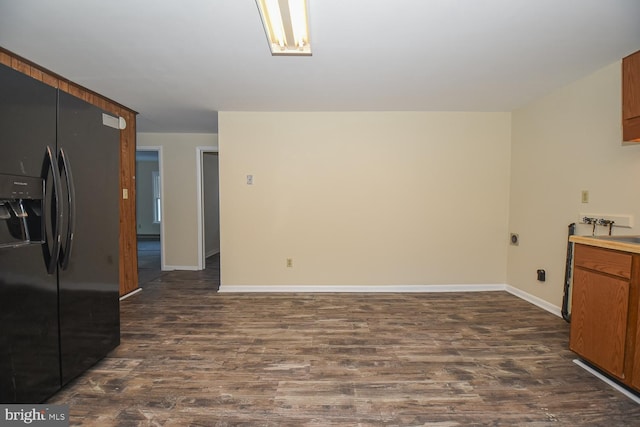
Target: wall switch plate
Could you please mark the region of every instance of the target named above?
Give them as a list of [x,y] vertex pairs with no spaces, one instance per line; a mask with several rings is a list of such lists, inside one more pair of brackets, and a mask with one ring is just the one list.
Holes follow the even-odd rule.
[[585,203],[589,203],[589,191],[587,190],[582,190],[581,195],[581,202],[587,204]]
[[292,258],[287,258],[286,261],[286,267],[288,268],[292,268],[293,266],[293,262]]
[[253,175],[247,175],[246,177],[246,181],[247,185],[253,185]]

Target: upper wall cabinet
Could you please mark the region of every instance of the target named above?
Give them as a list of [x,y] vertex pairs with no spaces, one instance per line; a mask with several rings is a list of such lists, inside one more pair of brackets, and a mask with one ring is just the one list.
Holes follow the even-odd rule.
[[622,78],[623,140],[629,142],[640,143],[640,51],[638,51],[622,59]]

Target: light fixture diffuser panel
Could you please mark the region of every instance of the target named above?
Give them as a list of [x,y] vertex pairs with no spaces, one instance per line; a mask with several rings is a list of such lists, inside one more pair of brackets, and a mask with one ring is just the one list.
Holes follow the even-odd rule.
[[270,47],[272,55],[307,56],[311,55],[308,19],[307,0],[256,0],[265,31]]

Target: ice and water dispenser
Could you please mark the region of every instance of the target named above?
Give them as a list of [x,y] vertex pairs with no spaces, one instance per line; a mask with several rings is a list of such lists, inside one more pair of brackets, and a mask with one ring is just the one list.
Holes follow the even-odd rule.
[[16,247],[32,243],[38,244],[43,242],[43,206],[44,180],[40,178],[0,174],[0,248]]

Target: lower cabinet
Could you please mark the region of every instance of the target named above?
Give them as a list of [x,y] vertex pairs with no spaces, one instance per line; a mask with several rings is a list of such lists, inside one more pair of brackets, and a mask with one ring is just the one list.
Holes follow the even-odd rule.
[[582,358],[628,386],[640,390],[640,328],[638,328],[638,283],[640,255],[575,243],[573,286],[572,295],[570,349]]

